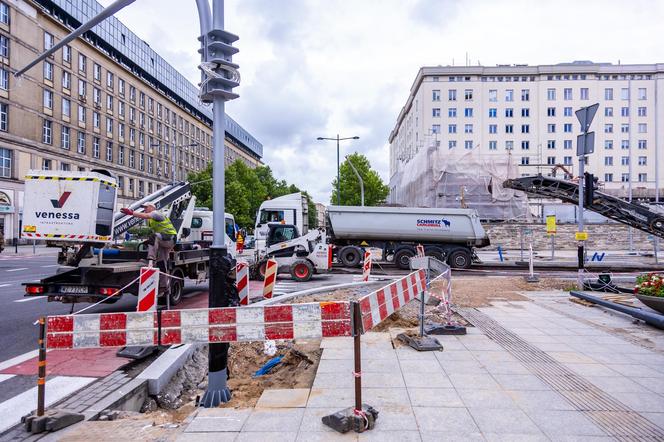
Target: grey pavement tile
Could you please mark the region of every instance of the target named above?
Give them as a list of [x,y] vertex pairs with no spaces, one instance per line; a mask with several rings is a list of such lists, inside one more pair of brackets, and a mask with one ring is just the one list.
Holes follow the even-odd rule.
[[649,350],[637,345],[625,342],[624,344],[619,344],[611,345],[609,348],[615,352],[621,354],[632,355],[637,354],[641,354],[645,355],[653,353]]
[[464,389],[457,390],[463,404],[467,407],[472,408],[505,409],[518,408],[517,404],[513,400],[506,392],[499,390],[486,390]]
[[575,435],[563,435],[559,434],[557,435],[551,435],[550,440],[554,442],[604,442],[615,441],[616,439],[610,436],[597,436],[581,435],[583,436]]
[[437,360],[435,355],[433,351],[425,352],[419,352],[407,346],[396,347],[395,351],[399,360],[421,360],[434,362]]
[[573,352],[574,348],[567,344],[559,342],[539,342],[533,344],[541,350],[547,352]]
[[322,417],[335,413],[352,405],[352,403],[344,407],[330,408],[309,408],[305,409],[299,430],[302,433],[310,433],[312,432],[319,433],[340,434],[322,423]]
[[485,374],[451,374],[449,377],[454,387],[459,390],[462,389],[500,389],[499,385],[491,375]]
[[[337,373],[341,371],[352,372],[354,365],[354,361],[351,359],[340,360],[330,359],[321,359],[317,370],[317,374],[324,373]],[[363,370],[365,369],[363,360]]]
[[595,377],[590,380],[590,382],[602,390],[608,393],[647,393],[648,391],[645,387],[624,376],[606,376],[602,377]]
[[[408,394],[406,388],[367,388],[363,390],[363,402],[375,407],[392,406],[398,407],[409,403]],[[354,404],[351,401],[347,406]]]
[[484,362],[484,366],[488,372],[493,375],[498,374],[515,374],[523,375],[531,373],[529,369],[524,365],[520,362]]
[[452,435],[478,433],[479,429],[467,409],[463,408],[422,407],[413,407],[418,426],[421,432],[431,432],[444,431]]
[[320,348],[324,349],[331,348],[336,348],[345,349],[349,347],[352,347],[353,343],[353,338],[349,337],[328,337],[321,339]]
[[630,355],[630,359],[635,362],[641,363],[655,367],[664,367],[664,356],[659,354],[651,353],[649,354],[642,354]]
[[420,442],[421,439],[419,431],[380,431],[377,426],[373,430],[359,434],[358,441],[403,442]]
[[602,376],[618,376],[618,373],[614,371],[606,365],[597,363],[595,364],[573,364],[565,364],[567,368],[571,369],[571,370],[580,375],[589,378],[592,382],[592,378]]
[[518,362],[518,360],[508,352],[505,350],[498,351],[472,351],[473,356],[479,361],[484,363],[485,362]]
[[643,393],[616,392],[611,395],[635,411],[640,412],[664,413],[664,396],[656,393],[647,392]]
[[453,434],[445,430],[442,424],[439,432],[421,432],[422,442],[473,442],[475,441],[480,442],[486,441],[479,431],[470,433],[461,433]]
[[312,388],[310,392],[307,404],[307,408],[320,408],[337,407],[340,409],[346,408],[354,403],[354,388],[338,388],[330,389]]
[[300,426],[304,412],[304,408],[282,408],[278,409],[255,409],[246,421],[241,432],[272,432],[276,431],[291,432],[297,432]]
[[290,432],[273,431],[269,432],[243,432],[238,434],[235,440],[237,442],[263,442],[273,440],[278,440],[281,442],[292,442],[296,441],[297,436],[297,432]]
[[538,427],[529,418],[522,410],[516,408],[512,409],[469,408],[470,413],[482,432],[487,433],[530,434],[541,435],[542,433]]
[[424,407],[464,407],[464,404],[459,396],[458,392],[452,388],[408,388],[408,394],[410,398],[410,402],[413,407],[417,406]]
[[660,377],[660,376],[664,378],[664,374],[654,369],[644,365],[640,364],[610,364],[609,367],[613,370],[623,375],[630,377]]
[[504,389],[509,390],[547,390],[549,389],[548,385],[541,381],[537,376],[530,374],[520,374],[516,375],[506,374],[494,374],[493,377]]
[[472,352],[465,350],[445,350],[441,352],[434,352],[435,357],[440,361],[447,361],[472,360],[476,360]]
[[[326,373],[318,373],[315,378],[313,384],[313,388],[350,388],[354,386],[354,378],[351,372]],[[401,373],[379,373],[363,372],[362,377],[362,384],[365,388],[388,387],[405,387]]]
[[[344,349],[340,348],[330,348],[324,349],[321,359],[346,360],[353,360],[354,355],[352,346]],[[393,350],[394,349],[370,349],[362,348],[362,360],[382,359],[397,360]]]
[[309,388],[295,388],[291,389],[268,389],[264,390],[256,405],[256,408],[302,408],[306,406],[308,400],[309,392]]
[[297,438],[297,442],[341,442],[358,441],[358,434],[352,431],[345,434],[343,434],[336,432],[299,432]]
[[516,328],[512,329],[512,332],[517,334],[523,338],[527,340],[529,337],[534,336],[546,336],[546,333],[545,333],[541,330],[538,328],[533,327],[529,328]]
[[379,415],[374,430],[382,432],[391,431],[397,431],[401,430],[408,431],[417,431],[418,428],[412,408],[408,405],[402,405],[398,406],[380,406],[379,410]]
[[591,421],[580,411],[565,411],[543,410],[528,410],[527,414],[544,433],[550,437],[566,435],[581,436],[607,436],[604,432]]
[[435,337],[443,347],[444,351],[451,350],[466,350],[466,348],[459,339],[455,336],[435,335]]
[[658,377],[654,378],[650,377],[633,377],[632,380],[637,383],[643,386],[647,389],[655,393],[664,394],[664,377]]
[[234,441],[239,433],[235,432],[199,432],[189,433],[185,432],[180,434],[176,439],[176,442],[230,442]]
[[551,440],[542,433],[538,434],[525,434],[503,433],[483,433],[485,438],[489,442],[541,442],[547,441]]
[[574,351],[576,352],[547,352],[550,356],[559,362],[566,363],[597,363],[594,359],[584,354]]
[[611,354],[605,353],[601,353],[589,352],[585,354],[597,363],[610,364],[632,364],[636,362],[632,357],[625,354],[620,354],[615,352]]
[[438,361],[409,359],[405,360],[400,360],[399,364],[403,373],[443,373],[444,371],[441,365]]
[[251,409],[208,408],[200,410],[197,415],[184,431],[187,432],[215,432],[224,431],[235,432],[240,431],[251,413]]
[[441,361],[440,364],[448,375],[453,373],[460,374],[487,374],[488,372],[484,365],[478,361],[474,360],[468,360],[466,361]]
[[663,429],[664,429],[664,413],[658,413],[642,412],[640,414],[651,422]]
[[414,372],[408,373],[402,373],[405,381],[406,387],[411,388],[421,388],[425,387],[432,388],[451,388],[452,385],[447,375],[442,370],[439,372],[422,374]]
[[530,391],[522,390],[520,391],[506,391],[506,392],[518,406],[524,410],[575,410],[574,406],[558,393],[550,390],[546,391]]
[[561,343],[560,339],[556,338],[547,334],[543,334],[545,335],[534,335],[526,337],[524,337],[524,339],[531,343],[535,344],[546,343]]
[[501,346],[495,342],[490,340],[461,340],[462,344],[468,349],[472,351],[496,351],[503,350]]

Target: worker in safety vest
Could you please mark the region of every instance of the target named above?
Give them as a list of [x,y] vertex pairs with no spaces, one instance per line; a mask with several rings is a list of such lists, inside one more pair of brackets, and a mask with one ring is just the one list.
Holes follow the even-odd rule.
[[148,228],[152,229],[152,234],[147,242],[148,246],[148,261],[152,264],[155,260],[158,264],[164,262],[164,267],[161,271],[166,271],[165,265],[168,259],[170,251],[174,248],[177,237],[177,232],[169,218],[162,213],[156,210],[156,207],[152,204],[143,204],[144,212],[136,212],[127,208],[122,208],[121,212],[126,215],[132,216],[146,220]]
[[243,252],[244,246],[244,236],[242,230],[238,230],[238,232],[236,238],[236,248],[238,253],[240,254]]

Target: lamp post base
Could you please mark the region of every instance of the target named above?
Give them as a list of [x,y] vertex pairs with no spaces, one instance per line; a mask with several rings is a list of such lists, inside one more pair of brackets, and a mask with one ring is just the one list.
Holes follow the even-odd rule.
[[213,372],[209,372],[208,379],[208,387],[199,404],[199,406],[206,408],[211,408],[216,407],[231,400],[231,392],[227,385],[227,369],[222,369],[224,370]]

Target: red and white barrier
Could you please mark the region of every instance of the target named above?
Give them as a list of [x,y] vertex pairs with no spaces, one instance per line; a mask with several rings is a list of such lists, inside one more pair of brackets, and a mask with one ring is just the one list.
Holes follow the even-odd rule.
[[249,300],[249,265],[245,262],[238,262],[236,268],[236,289],[237,287],[240,303],[240,305],[248,306]]
[[157,298],[159,283],[160,272],[158,268],[152,267],[141,267],[140,272],[138,295],[137,311],[140,312],[155,311],[157,304]]
[[362,331],[365,333],[380,323],[397,310],[421,294],[426,288],[426,275],[424,270],[418,270],[380,289],[365,296],[359,300],[360,308],[362,316]]
[[420,244],[419,243],[416,247],[417,255],[419,257],[425,257],[425,253],[424,246]]
[[314,339],[326,337],[347,336],[351,334],[350,304],[346,302],[322,302],[314,303],[252,307],[236,307],[205,309],[171,310],[159,312],[140,312],[52,316],[48,317],[46,323],[46,347],[50,349],[62,349],[162,345],[173,345],[189,343],[207,343],[261,341],[275,339]]
[[271,258],[266,262],[265,273],[263,288],[263,296],[265,299],[269,299],[273,297],[273,292],[276,281],[277,272],[278,268],[277,261]]
[[362,281],[367,282],[369,279],[371,271],[372,263],[371,253],[367,251],[364,254],[363,270],[362,277]]

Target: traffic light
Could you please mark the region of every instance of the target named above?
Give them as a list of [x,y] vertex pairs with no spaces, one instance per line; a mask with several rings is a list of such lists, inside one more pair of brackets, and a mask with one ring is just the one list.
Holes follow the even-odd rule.
[[595,189],[596,191],[597,185],[597,178],[595,178],[593,174],[585,172],[584,175],[584,206],[588,207],[593,204],[594,194]]

